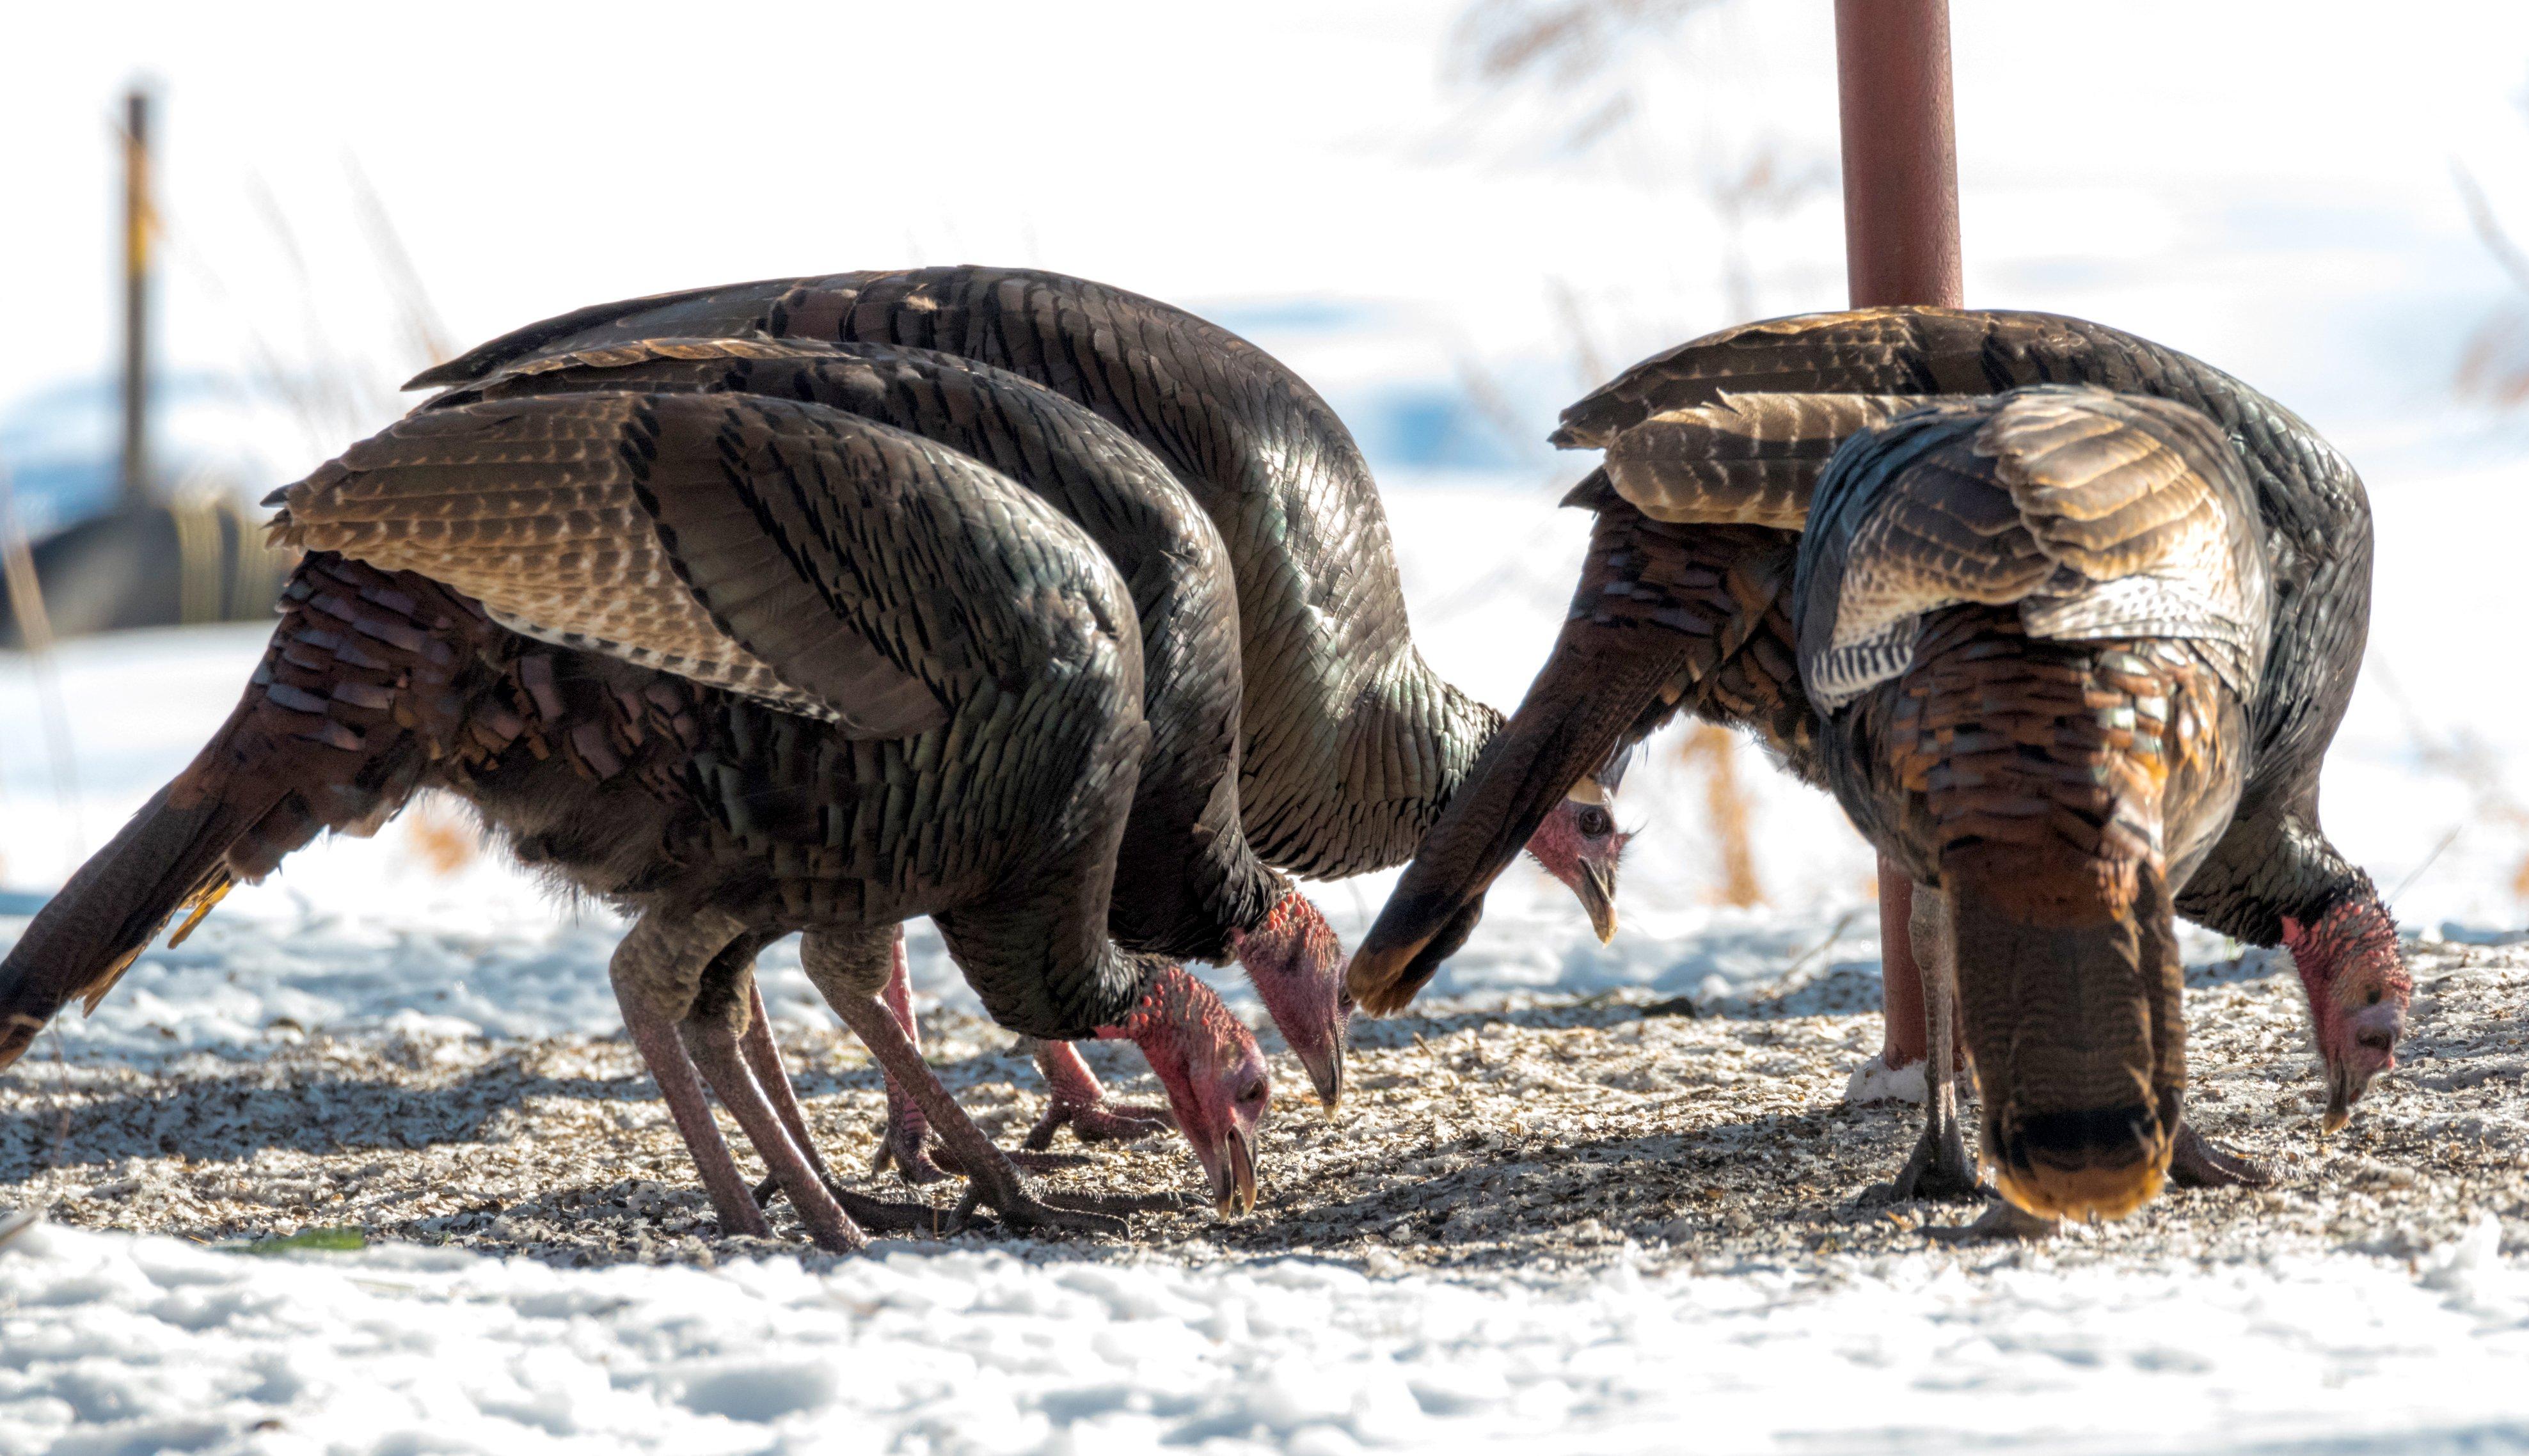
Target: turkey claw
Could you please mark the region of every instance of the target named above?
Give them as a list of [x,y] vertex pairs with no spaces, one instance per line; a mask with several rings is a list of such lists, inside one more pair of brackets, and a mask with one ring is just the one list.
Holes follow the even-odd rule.
[[1054,1231],[1113,1236],[1129,1231],[1123,1216],[1069,1207],[1069,1200],[1053,1195],[1055,1201],[1041,1200],[1021,1186],[998,1192],[988,1192],[981,1183],[971,1183],[946,1225],[951,1233],[965,1230],[979,1207],[991,1207],[1002,1222],[1014,1230]]
[[1870,1185],[1857,1202],[1872,1205],[1919,1201],[1952,1203],[1968,1202],[1995,1196],[1995,1190],[1977,1181],[1975,1162],[1964,1155],[1963,1144],[1944,1148],[1936,1139],[1927,1139],[1918,1144],[1893,1182]]
[[2061,1230],[2060,1220],[2032,1214],[2004,1200],[1995,1199],[1974,1221],[1967,1225],[1927,1227],[1925,1232],[1935,1240],[1953,1244],[1997,1240],[2034,1242],[2052,1238]]
[[2168,1175],[2171,1183],[2185,1188],[2270,1187],[2277,1179],[2270,1165],[2244,1158],[2202,1136],[2191,1123],[2181,1123],[2173,1149]]
[[[851,1190],[829,1177],[822,1179],[825,1187],[856,1224],[871,1232],[886,1233],[943,1234],[947,1229],[945,1213],[928,1204],[884,1200]],[[759,1207],[768,1207],[782,1194],[776,1180],[769,1177],[754,1187],[754,1196]]]
[[1049,1148],[1058,1130],[1067,1124],[1082,1143],[1133,1141],[1158,1133],[1174,1131],[1178,1127],[1172,1112],[1165,1107],[1140,1105],[1067,1104],[1052,1102],[1022,1144],[1025,1149],[1040,1152]]
[[945,1232],[947,1219],[943,1211],[928,1204],[890,1201],[852,1192],[829,1182],[828,1188],[848,1214],[862,1227],[873,1232],[942,1235]]
[[1115,1195],[1048,1193],[1044,1200],[1051,1206],[1075,1211],[1122,1215],[1135,1213],[1179,1212],[1194,1206],[1194,1202],[1178,1192],[1142,1195]]
[[[1064,1171],[1092,1164],[1096,1159],[1080,1154],[1058,1154],[1023,1149],[1016,1151],[1003,1150],[1001,1156],[1013,1166],[1024,1171],[1042,1173]],[[962,1177],[971,1176],[949,1147],[943,1143],[930,1150],[939,1166],[947,1173]]]
[[880,1141],[871,1162],[872,1173],[884,1172],[892,1165],[901,1181],[917,1187],[945,1180],[952,1174],[932,1157],[932,1150],[924,1147],[922,1131],[916,1129],[909,1140],[898,1135],[899,1130],[890,1118],[889,1130]]

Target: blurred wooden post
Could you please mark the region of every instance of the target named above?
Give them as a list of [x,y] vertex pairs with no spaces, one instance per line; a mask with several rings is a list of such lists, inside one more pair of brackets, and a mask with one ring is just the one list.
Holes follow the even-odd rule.
[[[1947,0],[1836,0],[1843,181],[1850,300],[1855,308],[1898,303],[1964,307],[1958,206],[1955,132]],[[1920,976],[1909,936],[1912,884],[1882,858],[1878,874],[1883,960],[1884,1063],[1893,1070],[1921,1060],[1926,1054]]]
[[152,501],[148,429],[148,318],[150,302],[150,235],[155,223],[150,201],[149,96],[137,86],[128,93],[124,139],[125,192],[122,407],[121,500],[126,511],[141,509]]

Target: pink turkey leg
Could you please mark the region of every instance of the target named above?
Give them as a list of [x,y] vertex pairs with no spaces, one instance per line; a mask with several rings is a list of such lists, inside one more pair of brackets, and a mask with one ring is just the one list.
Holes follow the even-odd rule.
[[857,1252],[869,1242],[829,1191],[824,1178],[796,1143],[742,1055],[737,1035],[724,1018],[688,1018],[680,1038],[694,1064],[737,1121],[820,1247],[837,1253]]
[[[892,1164],[904,1182],[917,1186],[941,1181],[949,1175],[933,1160],[926,1148],[930,1129],[928,1117],[892,1072],[882,1066],[885,1081],[886,1112],[880,1145],[872,1162],[872,1171],[883,1171]],[[889,972],[880,998],[918,1053],[921,1036],[910,998],[908,959],[901,925],[894,932]]]
[[1174,1116],[1167,1107],[1131,1105],[1109,1106],[1103,1087],[1073,1042],[1037,1041],[1033,1056],[1048,1085],[1048,1108],[1022,1145],[1028,1150],[1049,1149],[1057,1130],[1068,1123],[1082,1142],[1128,1141],[1176,1128]]

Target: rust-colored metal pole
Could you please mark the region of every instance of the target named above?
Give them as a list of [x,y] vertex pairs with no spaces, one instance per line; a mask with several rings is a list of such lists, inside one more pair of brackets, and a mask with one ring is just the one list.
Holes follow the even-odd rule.
[[1844,196],[1851,303],[1856,307],[1896,304],[1963,305],[1955,137],[1947,0],[1839,0],[1836,6]]
[[[1850,300],[1856,308],[1898,303],[1963,307],[1954,114],[1947,0],[1836,0],[1843,183]],[[1909,935],[1912,884],[1883,858],[1879,865],[1884,1024],[1883,1064],[1892,1071],[1926,1057],[1921,981]]]

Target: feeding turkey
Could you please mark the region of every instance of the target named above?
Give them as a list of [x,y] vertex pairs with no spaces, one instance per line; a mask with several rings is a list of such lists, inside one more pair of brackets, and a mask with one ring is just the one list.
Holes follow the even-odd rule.
[[1013,1029],[1049,1038],[1121,1034],[1148,1055],[1219,1184],[1253,1189],[1253,1137],[1267,1098],[1261,1052],[1208,990],[1160,958],[1122,950],[1106,935],[1114,864],[1149,740],[1133,597],[1096,543],[1022,485],[935,443],[818,404],[744,396],[615,392],[475,403],[417,413],[286,491],[281,533],[309,549],[264,665],[222,732],[39,915],[0,968],[10,1060],[71,996],[96,1000],[177,908],[202,913],[233,882],[258,878],[323,829],[372,829],[424,784],[464,795],[530,867],[623,909],[635,922],[612,962],[617,997],[727,1230],[767,1228],[702,1100],[708,1082],[823,1246],[858,1247],[857,1215],[890,1227],[929,1222],[927,1214],[831,1191],[808,1148],[751,982],[752,956],[771,936],[800,930],[808,975],[953,1148],[980,1200],[1015,1223],[1111,1228],[1097,1200],[1040,1198],[945,1096],[881,999],[900,920],[928,913],[993,1015]]
[[[2212,420],[2251,488],[2273,602],[2262,670],[2247,702],[2244,782],[2227,829],[2175,898],[2177,913],[2246,944],[2289,948],[2304,988],[2327,1087],[2326,1126],[2333,1131],[2394,1055],[2413,987],[2378,889],[2323,833],[2317,804],[2320,770],[2361,665],[2372,589],[2370,506],[2352,466],[2296,415],[2230,375],[2175,351],[2107,326],[2043,313],[1894,307],[1799,316],[1728,329],[1645,359],[1566,410],[1556,444],[1606,450],[1606,459],[1568,499],[1595,513],[1588,556],[1555,653],[1356,951],[1349,984],[1366,1006],[1401,1004],[1475,927],[1485,887],[1544,796],[1682,713],[1751,729],[1803,782],[1827,785],[1812,706],[1796,666],[1791,610],[1794,567],[1821,470],[1852,434],[1939,397],[1980,398],[2034,383],[2081,384],[2187,404]],[[2257,1181],[2264,1174],[2190,1137],[2180,1137],[2174,1175],[2190,1182]]]
[[1982,1141],[2005,1198],[2038,1217],[2123,1216],[2157,1192],[2179,1140],[2187,1063],[2173,901],[2229,827],[2247,772],[2249,716],[2268,649],[2272,594],[2251,490],[2216,425],[2188,404],[2081,388],[2033,386],[1995,399],[1934,403],[1853,435],[1821,475],[1802,544],[1794,607],[1803,680],[1822,716],[1819,752],[1831,788],[1863,835],[1915,880],[1932,1067],[1924,1138],[1895,1193],[1965,1192],[1978,1182],[1952,1103],[1952,1003],[1962,1018],[1982,1100]]
[[[1134,598],[1143,653],[1144,715],[1153,731],[1117,856],[1108,931],[1123,947],[1175,959],[1237,960],[1329,1105],[1340,1086],[1344,1010],[1339,998],[1340,949],[1321,913],[1288,879],[1257,859],[1238,821],[1241,675],[1234,587],[1218,532],[1165,466],[1123,432],[1080,404],[993,366],[920,348],[730,338],[653,340],[541,356],[432,401],[426,409],[539,395],[633,390],[751,394],[805,401],[906,430],[1002,470],[1082,526],[1115,566]],[[1086,1139],[1138,1136],[1165,1123],[1164,1109],[1110,1109],[1094,1076],[1068,1043],[1043,1041],[1035,1052],[1052,1095],[1033,1142],[1043,1144],[1056,1125],[1073,1125]],[[888,1131],[880,1156],[915,1182],[940,1177],[923,1140],[927,1114],[890,1078]],[[917,1037],[899,946],[886,998],[909,1037]],[[1237,1202],[1253,1207],[1252,1177]]]

